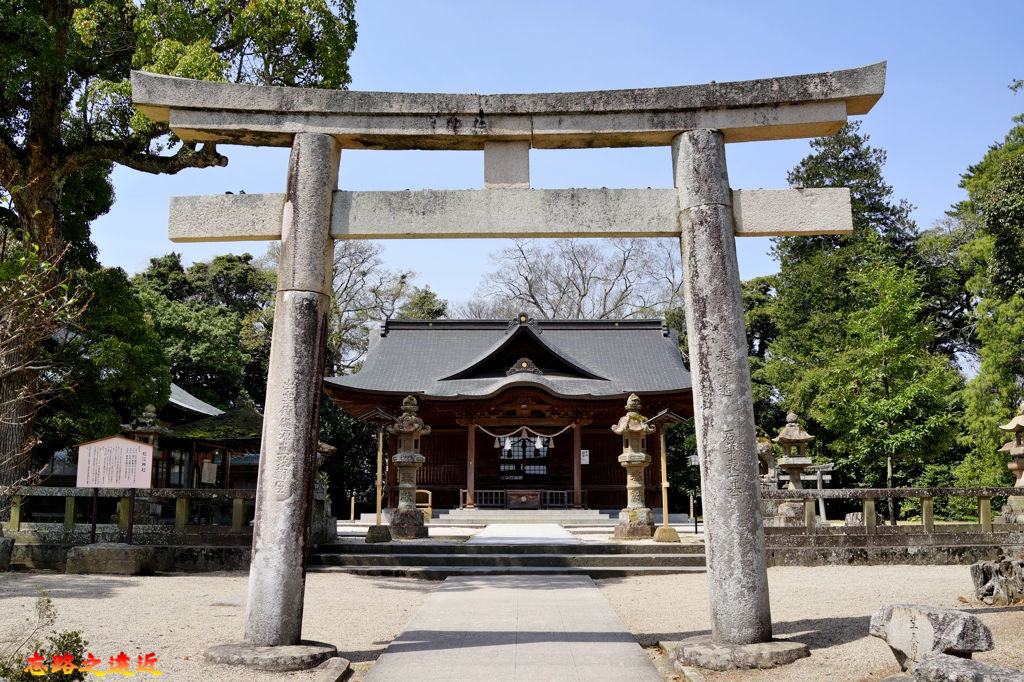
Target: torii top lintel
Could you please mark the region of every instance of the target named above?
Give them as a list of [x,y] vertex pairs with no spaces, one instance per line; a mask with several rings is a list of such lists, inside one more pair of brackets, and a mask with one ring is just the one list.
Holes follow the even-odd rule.
[[884,92],[885,61],[853,69],[755,80],[658,88],[562,93],[492,95],[372,92],[255,86],[184,79],[134,71],[131,78],[134,104],[153,120],[167,123],[182,140],[269,146],[290,146],[295,133],[310,132],[331,134],[346,148],[385,149],[483,149],[485,141],[525,140],[535,148],[667,146],[680,131],[706,128],[721,130],[726,142],[800,138],[834,134],[849,115],[866,114]]

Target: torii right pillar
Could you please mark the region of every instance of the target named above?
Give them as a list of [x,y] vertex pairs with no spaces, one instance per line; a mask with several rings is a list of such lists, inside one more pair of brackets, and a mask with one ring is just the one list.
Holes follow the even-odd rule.
[[733,214],[722,132],[700,128],[677,135],[672,144],[674,182],[678,192],[688,345],[693,386],[695,428],[700,465],[706,544],[712,636],[681,641],[677,654],[681,661],[715,669],[763,666],[766,652],[775,666],[810,654],[805,644],[773,641],[757,466],[756,441],[742,299],[735,245]]

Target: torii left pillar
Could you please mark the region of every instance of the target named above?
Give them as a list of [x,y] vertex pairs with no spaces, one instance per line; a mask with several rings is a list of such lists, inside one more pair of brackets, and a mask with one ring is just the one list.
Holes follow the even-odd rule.
[[[259,658],[270,657],[288,667],[273,667],[277,670],[309,668],[337,654],[331,645],[300,641],[304,597],[306,549],[308,545],[319,410],[332,277],[333,241],[330,235],[332,195],[337,186],[340,146],[333,137],[323,134],[304,133],[295,135],[288,168],[286,201],[282,219],[282,238],[260,460],[244,640],[242,644],[221,645],[207,650],[207,657],[224,662],[239,663],[261,667]],[[265,647],[288,647],[270,652]]]

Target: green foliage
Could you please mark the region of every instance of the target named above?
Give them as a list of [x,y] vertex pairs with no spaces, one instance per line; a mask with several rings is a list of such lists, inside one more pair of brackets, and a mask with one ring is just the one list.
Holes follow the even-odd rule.
[[[958,426],[960,377],[945,358],[928,353],[927,344],[934,334],[929,324],[921,320],[922,304],[917,278],[909,271],[887,263],[851,273],[850,292],[854,303],[852,311],[835,323],[844,330],[844,341],[829,362],[804,373],[797,394],[816,421],[836,436],[828,444],[844,471],[856,470],[865,485],[878,485],[888,463],[901,462],[903,479],[898,483],[909,484],[909,470],[946,452],[952,444]],[[895,483],[890,473],[886,485]]]
[[273,275],[253,265],[250,254],[219,256],[207,263],[195,263],[186,271],[178,254],[173,253],[152,260],[149,268],[133,278],[133,283],[164,347],[174,382],[203,400],[223,408],[235,403],[243,392],[251,396],[261,405],[265,389],[272,323]]
[[869,234],[880,238],[876,245],[895,253],[907,253],[912,247],[916,229],[909,216],[912,206],[905,201],[892,202],[892,187],[884,181],[881,171],[886,159],[886,151],[868,145],[869,137],[860,133],[860,121],[847,123],[833,136],[813,139],[810,144],[814,153],[803,159],[786,177],[790,185],[796,187],[845,187],[850,189],[854,232],[850,235],[833,235],[810,237],[789,237],[775,240],[773,251],[782,268],[799,261],[861,243]]
[[1024,156],[1024,114],[1013,119],[1017,124],[1008,132],[1003,141],[993,144],[978,163],[970,166],[962,176],[959,186],[968,192],[968,199],[956,205],[953,209],[959,213],[978,213],[982,211],[980,203],[984,197],[991,195],[993,186],[1002,164],[1009,159]]
[[430,320],[443,318],[448,315],[448,302],[440,297],[427,286],[423,287],[413,287],[407,298],[398,308],[395,319],[417,319]]
[[66,326],[48,354],[54,363],[66,369],[64,384],[68,387],[39,416],[39,429],[42,435],[42,450],[47,453],[66,446],[118,433],[120,425],[138,416],[147,404],[162,405],[167,399],[170,381],[169,367],[161,342],[140,298],[134,292],[124,271],[118,267],[89,272],[76,271],[73,281],[75,286],[92,294],[88,306],[76,323]]
[[992,289],[991,293],[1004,300],[1024,291],[1024,153],[1006,156],[1000,164],[991,185],[981,196],[981,204],[985,234],[991,237],[990,251],[986,276]]
[[957,480],[964,484],[1008,484],[1013,480],[1006,468],[1006,454],[996,452],[1006,438],[996,428],[1014,414],[1024,395],[1024,249],[1024,119],[1017,117],[1014,126],[1001,144],[993,145],[979,164],[970,167],[961,184],[969,191],[969,200],[956,206],[958,219],[974,227],[960,250],[961,259],[970,265],[971,276],[967,283],[974,305],[971,315],[977,340],[978,372],[967,385],[964,445],[972,450],[970,456],[956,469]]
[[696,435],[693,420],[689,419],[681,423],[668,425],[666,429],[666,465],[670,486],[670,494],[674,499],[670,499],[670,508],[682,508],[684,503],[682,499],[691,495],[697,496],[701,495],[700,468],[689,464],[689,457],[697,455]]
[[[324,394],[321,403],[319,430],[319,439],[337,448],[335,453],[325,458],[320,468],[329,477],[328,492],[335,505],[334,511],[340,517],[342,509],[337,505],[347,504],[350,497],[354,496],[361,501],[373,504],[376,468],[377,426],[363,424],[339,408]],[[385,432],[385,467],[387,464],[387,436]]]
[[184,168],[224,165],[214,146],[182,145],[164,124],[155,124],[131,106],[130,69],[194,78],[254,84],[342,88],[350,81],[347,62],[357,40],[353,0],[83,0],[69,5],[55,0],[0,0],[0,148],[0,174],[8,190],[15,184],[32,188],[14,200],[14,214],[48,256],[69,240],[82,247],[83,260],[73,253],[71,260],[80,265],[94,255],[88,243],[88,221],[108,209],[112,196],[107,178],[113,161],[150,173],[176,173]]

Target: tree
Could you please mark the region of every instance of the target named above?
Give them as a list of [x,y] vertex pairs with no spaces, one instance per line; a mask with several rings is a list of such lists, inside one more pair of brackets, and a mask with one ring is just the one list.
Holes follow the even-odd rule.
[[475,299],[461,308],[463,314],[506,312],[512,309],[528,312],[545,319],[602,319],[661,315],[678,304],[682,297],[681,265],[677,247],[669,240],[633,239],[604,240],[560,239],[551,241],[547,247],[530,240],[515,240],[513,245],[490,256],[498,269],[484,275]]
[[176,252],[151,260],[150,267],[133,279],[133,283],[164,347],[175,383],[204,400],[223,408],[229,407],[247,394],[262,405],[266,382],[272,315],[273,274],[254,265],[250,254],[218,256],[208,263],[195,263],[186,270]]
[[955,472],[960,485],[1005,484],[1013,482],[1006,468],[1007,455],[997,451],[1004,437],[995,427],[1010,418],[1024,397],[1024,277],[1021,272],[1024,262],[1021,252],[1024,247],[1024,117],[1015,117],[1015,124],[1002,143],[992,146],[980,163],[970,167],[961,184],[969,192],[969,198],[955,207],[957,219],[973,226],[960,250],[961,258],[972,266],[968,285],[974,307],[971,313],[977,340],[978,372],[967,385],[965,423],[970,454]]
[[[29,351],[53,342],[54,338],[81,316],[85,306],[79,291],[58,275],[59,257],[53,262],[42,259],[39,247],[27,241],[8,238],[4,240],[0,264],[0,512],[5,506],[4,501],[19,487],[33,480],[28,469],[28,454],[37,442],[31,436],[34,417],[37,410],[54,396],[57,387],[64,378],[65,369],[54,365],[52,357]],[[8,381],[12,377],[28,376],[33,380],[26,382]]]
[[440,297],[427,286],[422,288],[414,286],[406,301],[400,305],[395,316],[396,319],[424,319],[429,320],[447,317],[448,311],[448,302]]
[[96,0],[72,3],[67,0],[36,0],[30,3],[7,0],[0,2],[0,63],[3,67],[3,86],[0,90],[0,186],[21,185],[12,202],[22,227],[47,257],[67,239],[58,209],[68,183],[79,173],[114,162],[149,173],[169,173],[227,163],[214,145],[180,144],[164,124],[155,124],[133,109],[128,75],[131,68],[200,79],[269,85],[344,87],[350,80],[346,63],[356,41],[353,0],[291,0],[287,2],[228,0],[205,2],[174,0]]
[[776,328],[764,328],[751,346],[755,397],[810,417],[807,429],[817,436],[818,452],[837,461],[837,483],[850,487],[925,480],[928,462],[953,466],[962,453],[949,439],[950,419],[956,415],[959,384],[953,363],[972,349],[971,297],[958,288],[971,274],[955,250],[966,238],[962,224],[954,221],[921,235],[909,218],[909,203],[896,200],[882,175],[885,152],[872,147],[857,123],[845,126],[835,137],[812,141],[813,152],[788,175],[791,185],[809,187],[850,186],[854,228],[851,235],[777,239],[772,247],[781,269],[758,295],[747,298],[757,305],[747,324],[769,317]]
[[975,445],[974,459],[988,462],[997,470],[983,477],[989,480],[1009,480],[1006,469],[1006,455],[992,455],[1001,443],[1001,435],[995,428],[996,424],[1011,418],[1018,403],[1024,400],[1024,279],[1017,268],[1024,266],[1020,251],[1024,246],[1024,155],[1009,156],[997,166],[995,177],[977,204],[982,212],[982,226],[965,250],[977,259],[979,266],[970,283],[976,302],[973,315],[978,341],[978,373],[967,387],[967,426]]
[[319,439],[337,448],[335,453],[325,458],[321,470],[328,475],[328,492],[334,503],[334,513],[340,517],[341,513],[339,506],[353,496],[368,501],[374,499],[371,491],[375,482],[376,470],[377,435],[375,427],[360,422],[333,403],[329,397],[323,394],[320,413],[319,430]]
[[123,270],[111,268],[92,271],[78,270],[73,274],[72,284],[77,290],[90,292],[89,305],[78,319],[63,326],[43,355],[61,370],[63,389],[39,414],[37,426],[43,456],[70,445],[119,433],[119,424],[127,422],[139,415],[147,404],[161,405],[166,402],[169,390],[170,373],[162,342]]
[[[0,0],[0,186],[11,196],[4,223],[14,223],[40,250],[42,261],[52,262],[70,240],[87,256],[87,213],[97,211],[110,195],[107,173],[114,162],[148,173],[175,173],[184,169],[226,165],[227,160],[213,144],[181,144],[165,124],[156,124],[132,108],[128,75],[132,67],[175,76],[270,85],[342,87],[350,81],[346,63],[355,43],[354,0],[145,0],[136,3],[129,0]],[[31,418],[0,424],[0,457],[28,442],[34,408],[27,404],[18,409]],[[0,368],[0,395],[13,395],[36,380],[34,374]],[[30,348],[28,358],[14,358],[14,366],[31,366],[34,361]],[[105,190],[101,192],[77,192],[82,187]]]
[[[889,489],[899,477],[905,484],[920,472],[926,462],[944,454],[952,444],[959,426],[961,378],[947,358],[928,352],[928,344],[935,332],[922,315],[924,308],[919,282],[914,272],[887,262],[852,272],[849,283],[855,307],[844,319],[835,320],[842,328],[844,341],[827,364],[809,370],[802,379],[811,398],[807,404],[810,416],[836,436],[828,443],[829,450],[838,456],[840,469],[857,472],[862,483],[871,486],[881,479]],[[890,521],[895,524],[896,518],[890,507]],[[880,473],[883,462],[884,480]]]

